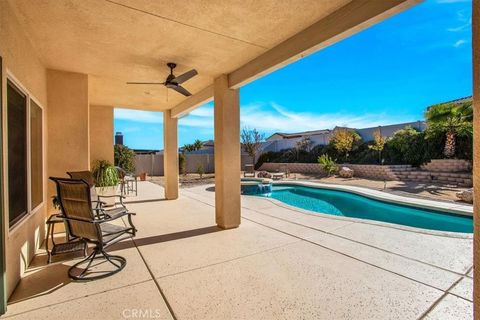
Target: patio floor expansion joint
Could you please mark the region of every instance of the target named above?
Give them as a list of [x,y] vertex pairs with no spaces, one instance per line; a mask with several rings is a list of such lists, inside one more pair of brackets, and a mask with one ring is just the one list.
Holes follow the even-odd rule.
[[[268,214],[259,211],[254,209],[246,208],[245,209],[276,219],[289,223],[297,225],[317,231],[326,234],[343,239],[349,241],[363,245],[388,253],[407,259],[413,261],[427,265],[438,269],[462,276],[464,276],[464,273],[457,272],[452,270],[448,269],[413,258],[397,253],[366,243],[348,238],[331,232],[347,227],[345,226],[349,226],[347,225],[342,226],[330,231],[326,231],[315,228],[310,226],[295,222]],[[359,223],[355,221],[351,224]]]
[[[66,303],[67,302],[74,301],[88,297],[94,296],[105,293],[133,286],[151,281],[153,280],[151,279],[147,279],[134,283],[128,284],[118,287],[89,294],[88,294],[73,298],[69,298],[68,300],[57,301],[54,303],[37,307],[27,310],[9,315],[2,315],[1,317],[2,319],[14,317],[34,311],[52,307],[57,305]],[[13,305],[30,299],[31,298],[26,298],[13,302],[15,303],[8,303],[8,305]]]
[[[366,264],[379,269],[385,271],[421,284],[440,291],[445,293],[449,293],[444,290],[435,286],[428,284],[395,272],[376,265],[367,261],[360,259],[355,257],[314,242],[309,240],[289,233],[272,227],[258,222],[248,218],[243,217],[241,218],[270,229],[296,238],[331,251],[355,260]],[[411,258],[396,254],[387,250],[386,250],[372,246],[370,247],[386,252],[414,261],[449,272],[462,276],[464,275],[456,272],[433,265]],[[327,232],[310,227],[279,218],[280,220],[303,226],[309,228],[334,236],[338,236]],[[344,239],[361,244],[369,246],[369,245],[346,238]],[[190,197],[191,198],[201,202],[210,206],[212,205],[197,199]],[[257,211],[248,208],[244,208],[252,211],[257,212]],[[264,214],[264,215],[272,217],[270,215]],[[461,279],[454,283],[455,284],[462,279]],[[344,238],[339,236],[337,237]]]
[[[450,295],[449,291],[455,287],[463,278],[460,278],[455,282],[432,304],[418,319],[418,320],[422,320],[448,295],[449,293]],[[469,300],[462,298],[463,299],[467,301]],[[455,296],[459,297],[456,295],[455,295]]]

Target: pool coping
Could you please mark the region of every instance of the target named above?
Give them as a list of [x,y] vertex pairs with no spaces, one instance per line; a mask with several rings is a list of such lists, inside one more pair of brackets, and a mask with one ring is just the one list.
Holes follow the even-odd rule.
[[[449,213],[449,212],[461,214],[469,216],[473,216],[473,207],[466,205],[460,205],[462,211],[457,211],[459,205],[450,206],[455,208],[455,212],[449,211],[449,207],[442,206],[447,203],[408,197],[390,194],[383,192],[362,187],[339,185],[326,184],[313,182],[295,181],[275,181],[273,185],[294,185],[312,187],[320,189],[332,189],[342,191],[350,192],[375,199],[383,201],[412,206],[437,210]],[[262,197],[264,199],[278,206],[304,214],[312,216],[319,216],[330,219],[348,221],[396,229],[409,232],[420,233],[435,236],[439,236],[455,238],[473,239],[473,233],[469,233],[453,232],[420,228],[391,223],[380,221],[365,219],[349,217],[334,216],[324,213],[308,210],[290,205],[275,199]],[[243,195],[243,196],[259,198],[258,196],[252,195]],[[418,201],[422,202],[419,205]]]
[[321,189],[330,189],[349,192],[375,199],[387,202],[411,206],[419,208],[424,208],[436,210],[448,213],[451,213],[473,217],[473,206],[460,204],[443,202],[432,200],[422,199],[393,194],[377,190],[362,187],[354,186],[341,185],[302,181],[275,181],[273,185],[294,185],[310,187]]

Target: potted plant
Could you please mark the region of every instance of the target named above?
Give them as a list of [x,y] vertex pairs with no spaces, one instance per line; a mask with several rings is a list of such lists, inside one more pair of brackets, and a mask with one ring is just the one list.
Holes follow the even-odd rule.
[[[120,181],[117,170],[111,163],[105,160],[96,160],[93,166],[92,173],[94,177],[95,183],[96,191],[99,196],[112,196],[117,194],[119,181]],[[107,206],[111,206],[115,205],[115,197],[109,197],[101,199],[107,203]]]

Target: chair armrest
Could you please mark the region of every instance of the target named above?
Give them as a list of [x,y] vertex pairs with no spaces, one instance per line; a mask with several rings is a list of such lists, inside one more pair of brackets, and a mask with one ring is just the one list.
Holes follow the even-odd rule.
[[98,204],[96,206],[97,208],[103,206],[107,204],[106,202],[98,200],[93,200],[90,202]]
[[93,222],[93,223],[98,224],[100,224],[113,221],[124,216],[136,215],[134,214],[136,213],[127,212],[118,215],[114,217],[111,217],[106,214],[105,214],[104,218],[100,219],[95,219]]
[[98,195],[99,200],[101,198],[109,198],[118,197],[122,199],[125,199],[126,197],[122,195]]

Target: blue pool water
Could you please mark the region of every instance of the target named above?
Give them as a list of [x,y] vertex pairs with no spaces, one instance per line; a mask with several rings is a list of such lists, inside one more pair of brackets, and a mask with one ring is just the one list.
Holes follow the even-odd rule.
[[274,185],[270,194],[258,195],[260,196],[273,198],[290,205],[304,209],[317,212],[340,216],[374,220],[398,224],[420,228],[454,232],[473,233],[473,221],[472,217],[465,216],[427,209],[423,209],[380,201],[352,193],[334,190],[313,188],[309,187],[288,185]]

